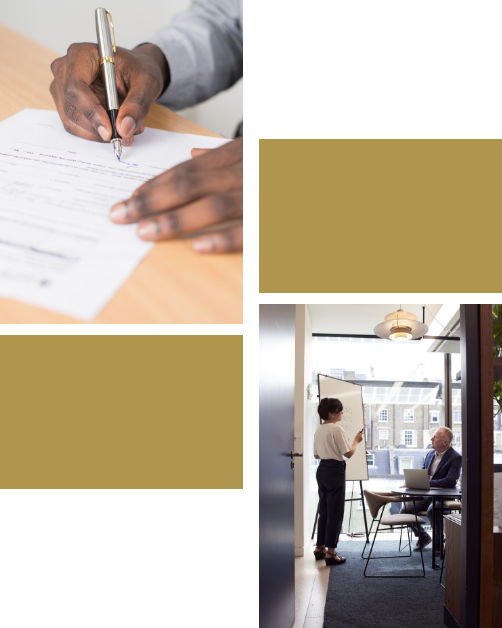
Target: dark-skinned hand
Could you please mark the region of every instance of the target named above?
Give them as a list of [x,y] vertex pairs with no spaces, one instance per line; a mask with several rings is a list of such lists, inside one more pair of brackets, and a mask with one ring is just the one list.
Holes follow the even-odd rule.
[[[216,149],[208,150],[192,149],[192,160],[183,163],[150,180],[138,188],[130,198],[114,206],[110,215],[113,221],[120,224],[138,223],[138,236],[147,241],[169,240],[229,220],[241,219],[243,215],[243,139],[239,138]],[[198,236],[193,243],[194,250],[203,253],[224,253],[243,249],[243,228],[241,224]]]
[[[112,220],[118,224],[138,223],[138,236],[147,241],[167,240],[229,220],[242,218],[243,210],[243,148],[242,138],[214,150],[192,149],[192,161],[181,164],[144,184],[134,192],[131,198],[114,206],[110,215]],[[63,125],[68,132],[85,139],[103,142],[110,140],[112,130],[106,109],[106,99],[99,59],[97,44],[83,43],[70,45],[66,56],[55,60],[51,66],[54,77],[50,89]],[[144,132],[143,122],[151,104],[163,92],[168,72],[166,60],[159,48],[152,44],[145,44],[133,50],[118,48],[114,56],[119,106],[117,128],[124,146],[131,146],[135,135]],[[203,234],[194,240],[193,246],[196,251],[207,253],[223,253],[242,249],[243,234],[241,225]]]
[[[70,45],[66,56],[57,59],[50,65],[54,76],[50,90],[65,129],[70,133],[82,138],[97,141],[109,142],[112,132],[111,125],[106,109],[106,98],[100,65],[98,46],[89,42]],[[122,145],[127,146],[132,144],[134,135],[143,132],[144,128],[142,123],[148,112],[151,104],[162,93],[167,72],[167,64],[164,56],[158,47],[152,44],[145,44],[133,50],[118,47],[114,57],[117,88],[120,109],[117,119],[117,130],[122,137]]]

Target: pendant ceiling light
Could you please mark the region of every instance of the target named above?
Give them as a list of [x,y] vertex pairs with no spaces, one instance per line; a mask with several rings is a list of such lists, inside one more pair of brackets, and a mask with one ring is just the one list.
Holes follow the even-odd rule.
[[412,313],[400,309],[395,312],[385,316],[385,320],[374,328],[374,333],[381,338],[386,339],[391,339],[397,341],[402,341],[420,338],[428,332],[428,326],[418,321],[417,316]]

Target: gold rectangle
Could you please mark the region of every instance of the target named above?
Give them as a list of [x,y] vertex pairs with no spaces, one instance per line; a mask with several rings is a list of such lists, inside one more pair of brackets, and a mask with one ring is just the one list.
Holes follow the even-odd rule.
[[242,429],[242,336],[0,336],[0,488],[243,488]]
[[500,188],[501,157],[500,140],[443,139],[311,140],[260,140],[260,292],[334,292],[498,292],[501,284],[498,236],[502,212]]

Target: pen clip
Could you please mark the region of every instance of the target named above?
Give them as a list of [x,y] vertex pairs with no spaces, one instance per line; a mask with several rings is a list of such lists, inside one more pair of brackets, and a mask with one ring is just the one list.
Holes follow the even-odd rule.
[[116,45],[114,29],[111,13],[107,10],[105,9],[111,28],[113,35],[113,42],[114,42],[112,47],[114,54],[116,51]]

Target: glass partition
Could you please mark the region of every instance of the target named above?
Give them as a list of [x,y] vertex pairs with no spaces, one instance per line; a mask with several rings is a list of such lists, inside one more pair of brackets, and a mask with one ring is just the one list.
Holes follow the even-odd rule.
[[456,378],[460,376],[461,364],[461,357],[459,353],[451,354],[452,397],[452,420],[451,425],[453,433],[453,448],[462,454],[462,423],[461,400],[461,380]]
[[[493,416],[494,414],[494,464],[502,465],[502,419],[501,415],[502,393],[502,382],[498,381],[494,383]],[[493,306],[493,354],[494,358],[498,358],[502,357],[502,305],[498,304]],[[496,472],[500,472],[499,467]]]

